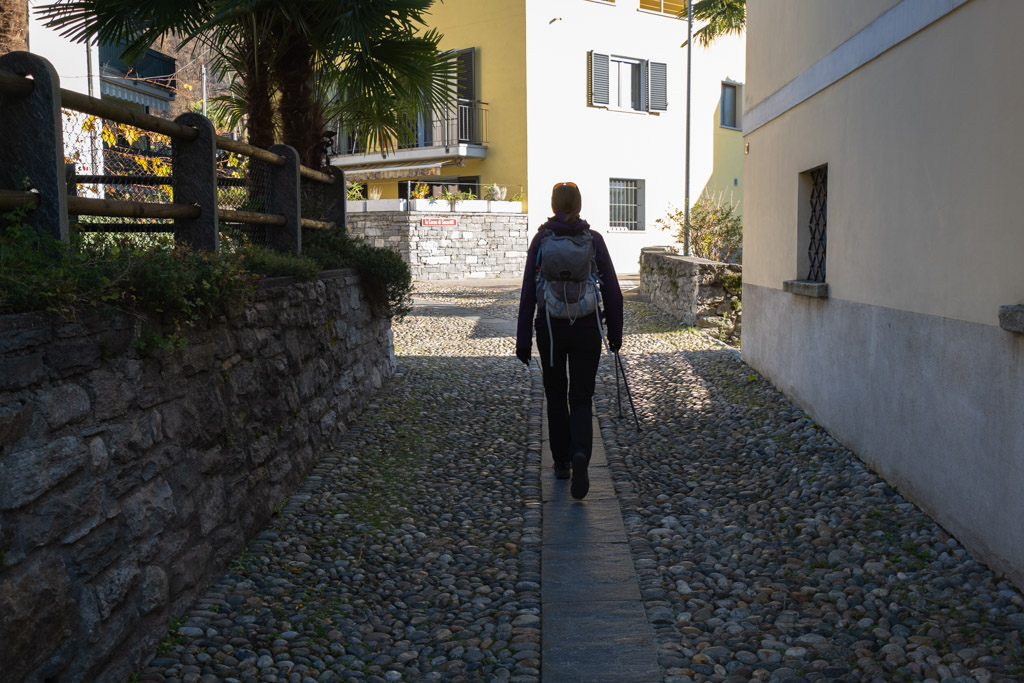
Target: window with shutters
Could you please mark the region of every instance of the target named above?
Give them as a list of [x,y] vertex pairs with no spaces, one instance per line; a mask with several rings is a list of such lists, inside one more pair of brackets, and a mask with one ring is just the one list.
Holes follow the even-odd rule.
[[609,200],[609,228],[613,230],[645,230],[643,213],[644,201],[644,181],[639,179],[611,178],[609,187],[610,191]]
[[667,110],[667,64],[638,58],[613,55],[593,51],[588,54],[588,102],[590,106],[629,111],[661,112]]
[[639,9],[669,15],[676,17],[680,17],[685,9],[685,0],[640,0],[639,5]]
[[740,112],[741,92],[741,85],[733,82],[722,82],[722,87],[720,105],[720,126],[736,129],[741,128],[741,116]]

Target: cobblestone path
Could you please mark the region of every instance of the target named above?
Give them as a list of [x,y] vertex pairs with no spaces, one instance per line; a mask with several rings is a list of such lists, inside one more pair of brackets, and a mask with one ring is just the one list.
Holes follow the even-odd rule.
[[[665,681],[1015,681],[1024,679],[1024,599],[789,402],[730,351],[676,325],[641,301],[628,300],[623,357],[644,431],[617,417],[612,364],[603,364],[596,405],[611,471]],[[420,307],[394,330],[400,370],[371,407],[220,581],[178,621],[138,679],[157,681],[537,681],[540,668],[539,477],[552,475],[539,456],[540,371],[527,372],[513,357],[511,340],[483,323]],[[486,318],[515,318],[517,289],[423,284],[419,297],[471,309]]]

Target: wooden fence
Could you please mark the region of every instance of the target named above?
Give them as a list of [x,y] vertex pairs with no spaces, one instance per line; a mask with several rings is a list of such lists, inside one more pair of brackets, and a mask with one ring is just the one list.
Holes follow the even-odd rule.
[[[4,139],[0,147],[0,210],[29,209],[27,220],[36,231],[67,241],[70,215],[152,219],[172,219],[175,239],[202,250],[217,251],[219,242],[219,222],[267,226],[267,245],[282,251],[302,253],[302,229],[322,229],[345,224],[345,185],[342,172],[324,173],[300,164],[295,148],[278,144],[266,150],[216,134],[208,118],[189,112],[169,121],[105,101],[60,88],[59,78],[49,61],[27,52],[15,52],[0,56],[0,126]],[[83,197],[68,188],[61,121],[62,108],[169,136],[171,143],[173,202],[145,202]],[[216,167],[217,149],[266,163],[270,169],[265,212],[245,211],[218,208]],[[325,220],[302,218],[302,183],[318,183],[328,194]],[[118,230],[115,223],[108,230]]]

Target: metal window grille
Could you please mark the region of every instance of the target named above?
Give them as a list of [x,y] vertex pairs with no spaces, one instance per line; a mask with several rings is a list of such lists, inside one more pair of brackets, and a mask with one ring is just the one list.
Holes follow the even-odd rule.
[[609,228],[623,228],[629,230],[640,230],[639,218],[640,210],[640,184],[638,180],[622,179],[610,179],[610,204]]
[[811,183],[809,231],[810,237],[808,252],[810,265],[807,279],[816,282],[826,282],[826,248],[827,208],[827,165],[809,172]]

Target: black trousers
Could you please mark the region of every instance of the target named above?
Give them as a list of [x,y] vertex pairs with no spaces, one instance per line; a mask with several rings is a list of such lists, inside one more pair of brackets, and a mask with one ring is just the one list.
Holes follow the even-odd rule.
[[590,459],[592,448],[592,401],[602,345],[600,332],[596,328],[577,326],[553,329],[554,343],[554,361],[551,365],[551,342],[546,325],[541,324],[537,331],[537,340],[543,376],[543,382],[547,404],[548,429],[551,452],[555,461],[568,463],[575,453],[582,452]]

